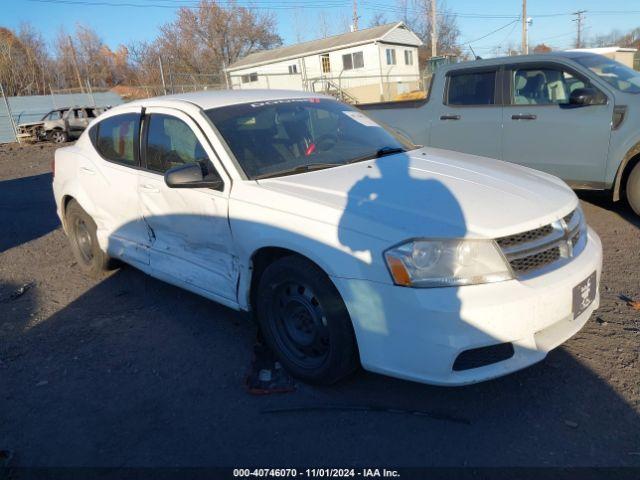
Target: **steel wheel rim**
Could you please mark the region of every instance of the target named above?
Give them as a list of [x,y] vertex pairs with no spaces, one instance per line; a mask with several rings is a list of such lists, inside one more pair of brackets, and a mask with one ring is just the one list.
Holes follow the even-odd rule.
[[88,264],[93,258],[93,241],[88,227],[87,226],[85,221],[81,218],[76,218],[74,222],[74,240],[82,257]]
[[299,282],[286,282],[274,287],[271,309],[269,313],[275,340],[280,350],[290,361],[303,368],[309,369],[321,366],[327,359],[329,352],[329,334],[326,315],[317,297],[311,288]]
[[54,131],[52,135],[55,143],[62,143],[64,138],[62,132],[56,131]]

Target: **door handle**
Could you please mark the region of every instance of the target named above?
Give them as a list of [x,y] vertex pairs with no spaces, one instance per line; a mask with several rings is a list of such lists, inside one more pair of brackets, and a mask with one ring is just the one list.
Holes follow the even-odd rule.
[[534,114],[515,114],[510,117],[514,120],[534,120],[538,117]]
[[150,184],[144,184],[143,186],[142,184],[142,189],[149,193],[158,193],[159,191],[159,189]]
[[441,115],[440,118],[440,120],[457,120],[461,119],[461,116],[459,115]]
[[82,166],[81,168],[80,166],[80,171],[87,174],[94,175],[95,173],[96,172],[92,169],[87,167]]

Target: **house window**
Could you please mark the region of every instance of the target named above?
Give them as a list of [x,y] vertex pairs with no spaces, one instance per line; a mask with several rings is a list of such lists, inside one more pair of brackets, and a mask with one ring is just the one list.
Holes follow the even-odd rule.
[[386,49],[386,61],[387,65],[395,65],[396,63],[396,54],[395,49]]
[[363,52],[359,51],[361,52],[356,52],[348,54],[342,55],[343,67],[344,70],[348,70],[360,68],[364,68],[364,61]]
[[258,76],[257,72],[251,72],[253,73],[246,74],[241,76],[241,82],[244,83],[256,82],[258,80]]
[[330,55],[326,54],[321,56],[321,61],[322,73],[330,73],[331,69],[329,56]]
[[294,65],[289,65],[288,68],[289,74],[294,74],[298,73],[297,66],[296,64],[292,64]]
[[404,55],[405,65],[413,65],[413,51],[409,50],[404,50]]

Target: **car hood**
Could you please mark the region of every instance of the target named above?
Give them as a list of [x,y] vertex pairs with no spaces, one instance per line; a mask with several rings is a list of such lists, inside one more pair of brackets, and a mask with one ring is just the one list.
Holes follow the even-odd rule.
[[42,125],[45,123],[42,121],[38,121],[36,122],[27,122],[18,124],[18,127],[26,127]]
[[[494,238],[540,227],[560,218],[576,208],[578,201],[572,190],[558,178],[531,169],[492,159],[432,148],[423,148],[409,152],[317,171],[258,181],[261,186],[281,196],[278,207],[296,214],[339,225],[341,230],[352,230],[390,240],[414,237],[449,237]],[[286,201],[294,197],[300,201]]]

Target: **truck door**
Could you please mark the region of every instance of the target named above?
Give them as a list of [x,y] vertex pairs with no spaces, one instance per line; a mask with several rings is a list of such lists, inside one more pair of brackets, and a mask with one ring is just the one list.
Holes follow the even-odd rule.
[[[439,106],[434,109],[429,146],[500,159],[501,149],[501,137],[502,107],[499,94],[498,67],[488,68],[484,67],[449,71],[445,78],[444,93]],[[434,103],[440,99],[434,98]]]
[[[603,185],[610,137],[614,101],[606,101],[606,95],[589,82],[588,78],[571,68],[555,62],[523,63],[507,67],[504,72],[509,94],[503,112],[502,155],[503,160],[520,164],[558,176],[574,186],[595,187]],[[597,105],[579,106],[570,104],[569,99],[572,91],[587,87],[594,88],[602,94],[602,100]]]

